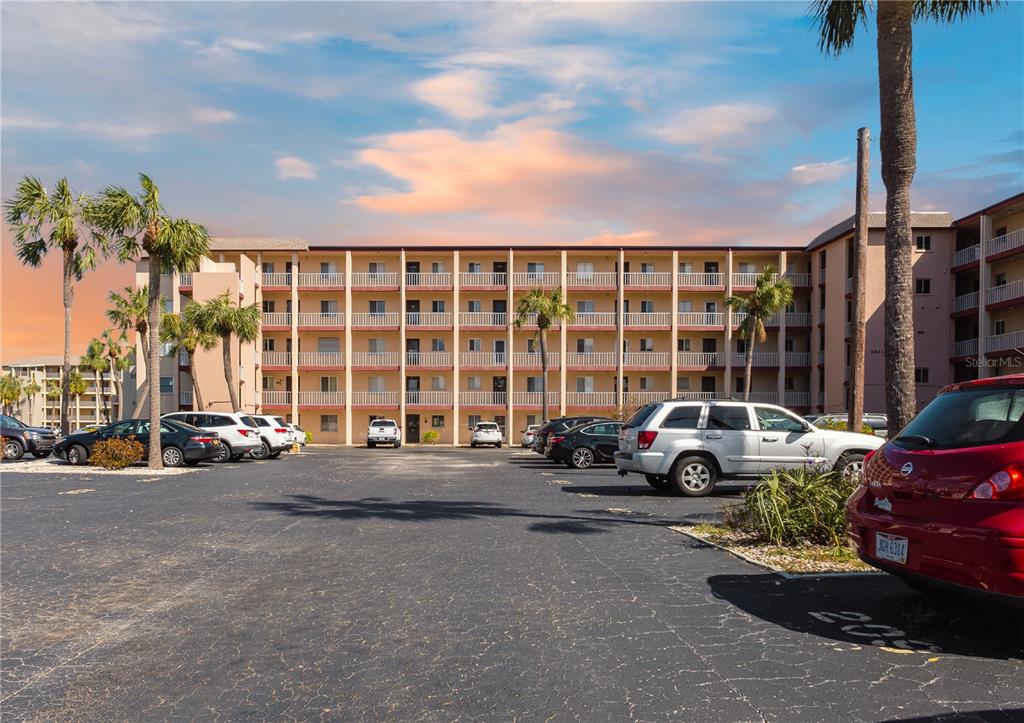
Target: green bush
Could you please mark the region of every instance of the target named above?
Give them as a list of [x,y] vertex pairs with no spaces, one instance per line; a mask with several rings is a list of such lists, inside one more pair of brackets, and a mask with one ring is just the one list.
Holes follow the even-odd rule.
[[307,431],[305,431],[305,438],[306,444],[308,444],[312,443],[313,439],[311,432]]
[[103,467],[107,469],[121,469],[129,466],[142,459],[144,452],[143,444],[133,436],[124,439],[116,438],[98,441],[93,447],[93,451],[88,459],[88,463],[93,466]]
[[744,495],[743,503],[729,512],[726,522],[731,527],[751,533],[775,545],[792,545],[804,543],[832,545],[838,547],[845,544],[845,503],[860,481],[855,477],[811,466],[796,470],[775,470],[762,479],[755,487]]
[[429,444],[433,444],[438,441],[440,436],[438,431],[433,430],[429,430],[424,432],[422,436],[422,442]]
[[[820,429],[839,431],[847,431],[847,421],[832,419],[820,423],[816,421],[814,425]],[[862,428],[861,431],[863,434],[874,435],[874,431],[873,428],[866,424],[862,424]]]

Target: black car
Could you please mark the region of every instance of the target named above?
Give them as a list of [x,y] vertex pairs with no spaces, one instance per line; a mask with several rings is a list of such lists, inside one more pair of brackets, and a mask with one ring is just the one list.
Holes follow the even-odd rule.
[[[161,423],[161,443],[163,462],[166,467],[175,467],[185,464],[193,466],[201,462],[211,460],[216,456],[220,443],[219,435],[215,432],[204,430],[176,420],[164,419]],[[143,460],[148,454],[150,419],[130,419],[113,423],[92,431],[85,431],[69,435],[56,444],[53,451],[58,457],[76,465],[86,464],[96,442],[109,439],[135,437],[144,447]]]
[[553,461],[562,462],[573,468],[584,469],[598,463],[614,463],[614,455],[618,448],[618,434],[624,423],[615,421],[601,421],[594,423],[586,423],[571,428],[563,432],[556,432],[549,437],[549,450],[548,455]]
[[0,415],[0,434],[3,438],[3,458],[7,460],[20,460],[27,451],[39,459],[49,456],[57,441],[57,437],[53,430],[39,427],[32,427],[11,416]]
[[533,450],[539,454],[546,455],[548,451],[548,439],[551,434],[564,432],[566,430],[579,425],[599,421],[613,421],[606,417],[594,415],[585,415],[581,416],[561,417],[550,420],[539,428],[535,434]]

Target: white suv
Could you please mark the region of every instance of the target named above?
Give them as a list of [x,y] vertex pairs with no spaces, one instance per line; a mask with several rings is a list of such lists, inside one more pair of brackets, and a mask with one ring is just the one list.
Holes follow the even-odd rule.
[[177,412],[162,415],[162,418],[176,420],[205,430],[217,432],[222,441],[212,461],[217,462],[237,461],[247,454],[258,453],[261,449],[260,431],[243,415],[226,412]]
[[619,432],[619,451],[615,453],[615,461],[620,475],[639,472],[657,489],[669,489],[686,496],[704,496],[711,493],[718,478],[757,479],[774,469],[803,467],[808,464],[824,466],[849,474],[860,474],[865,453],[878,449],[886,440],[872,435],[819,429],[786,409],[774,405],[724,401],[701,402],[667,401],[643,406]]
[[291,443],[288,429],[280,424],[275,416],[251,414],[253,415],[244,415],[244,418],[253,420],[259,431],[261,443],[260,449],[250,452],[251,456],[256,459],[276,459],[284,451],[291,447]]
[[395,421],[390,419],[378,419],[371,421],[367,431],[367,446],[372,448],[379,444],[387,444],[392,445],[396,448],[401,447],[401,430]]
[[502,447],[502,435],[501,430],[496,422],[478,422],[473,430],[471,437],[471,447],[476,447],[480,445],[493,445],[497,448]]
[[277,416],[273,418],[283,427],[287,429],[287,434],[289,441],[293,444],[298,444],[302,446],[306,445],[305,432],[297,425],[287,422],[283,417]]

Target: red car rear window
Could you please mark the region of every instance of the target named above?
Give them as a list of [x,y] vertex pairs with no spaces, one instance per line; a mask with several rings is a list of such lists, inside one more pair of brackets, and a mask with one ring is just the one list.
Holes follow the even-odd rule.
[[981,385],[941,394],[916,416],[894,441],[902,447],[944,449],[1016,442],[1024,442],[1024,387],[990,387]]

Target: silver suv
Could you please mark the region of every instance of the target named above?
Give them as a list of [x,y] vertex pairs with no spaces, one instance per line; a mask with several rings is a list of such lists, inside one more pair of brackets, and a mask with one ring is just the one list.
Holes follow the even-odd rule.
[[643,406],[619,432],[619,451],[614,454],[619,474],[640,473],[655,488],[694,497],[709,495],[719,478],[756,479],[773,469],[801,467],[808,464],[826,466],[850,474],[860,474],[865,454],[880,447],[885,440],[875,436],[819,429],[786,409],[774,405],[724,401],[699,402],[685,401],[666,401]]

